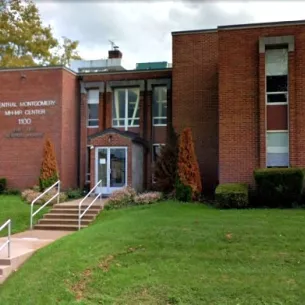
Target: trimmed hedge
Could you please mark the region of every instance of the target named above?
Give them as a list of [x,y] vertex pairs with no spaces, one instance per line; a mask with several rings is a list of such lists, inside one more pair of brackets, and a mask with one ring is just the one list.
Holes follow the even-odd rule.
[[257,196],[258,202],[263,206],[274,208],[289,208],[297,206],[300,202],[302,193],[304,176],[304,170],[299,168],[270,168],[265,169],[259,169],[254,171],[254,177],[256,182]]
[[0,178],[0,194],[3,194],[7,189],[7,179],[5,178]]
[[247,184],[235,183],[225,183],[227,184],[222,184],[218,185],[215,191],[216,207],[221,208],[243,208],[247,207],[249,203],[248,194],[248,186]]

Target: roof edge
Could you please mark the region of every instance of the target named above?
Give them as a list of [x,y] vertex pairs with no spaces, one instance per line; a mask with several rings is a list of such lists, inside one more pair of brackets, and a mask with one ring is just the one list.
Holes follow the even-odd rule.
[[209,29],[205,29],[191,30],[179,31],[175,31],[171,32],[172,36],[175,36],[187,34],[194,34],[209,33],[213,33],[218,31],[217,28],[213,28]]
[[305,25],[305,20],[295,20],[291,21],[278,21],[272,22],[252,23],[244,24],[230,25],[218,26],[218,29],[221,30],[240,29],[252,28],[269,27],[280,26],[299,25]]
[[0,73],[3,72],[23,71],[27,71],[44,70],[51,70],[62,69],[75,75],[78,75],[74,71],[62,65],[53,65],[51,66],[35,66],[23,67],[17,68],[19,67],[15,67],[9,68],[11,67],[4,68],[0,68]]
[[301,25],[305,25],[305,20],[293,20],[291,21],[279,21],[271,22],[253,23],[249,23],[232,25],[228,25],[218,26],[217,28],[211,29],[188,30],[184,31],[174,31],[172,32],[172,36],[187,34],[213,33],[222,30],[243,29],[252,28],[269,27],[280,26]]
[[159,72],[172,71],[172,68],[166,68],[162,69],[151,69],[135,70],[137,69],[130,70],[112,71],[107,71],[101,72],[103,71],[97,72],[84,72],[86,73],[81,72],[77,73],[77,75],[82,76],[90,75],[107,74],[116,74],[139,73],[155,72]]

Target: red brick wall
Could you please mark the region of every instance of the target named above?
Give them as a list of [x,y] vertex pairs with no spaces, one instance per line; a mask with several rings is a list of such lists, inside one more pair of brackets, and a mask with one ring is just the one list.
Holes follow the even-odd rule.
[[295,52],[289,52],[289,117],[290,139],[290,159],[291,165],[305,166],[305,156],[303,152],[305,147],[305,132],[301,125],[305,113],[304,88],[305,73],[302,66],[305,61],[305,43],[304,26],[296,26],[286,26],[229,30],[219,30],[219,150],[220,182],[242,182],[253,183],[253,170],[257,167],[265,167],[266,160],[265,156],[266,150],[265,143],[266,121],[265,92],[265,54],[259,54],[258,46],[259,36],[278,36],[295,35]]
[[63,87],[62,90],[62,132],[61,157],[62,161],[61,172],[62,187],[65,188],[77,187],[78,183],[78,157],[79,153],[78,148],[79,134],[78,136],[79,124],[78,120],[79,102],[79,84],[76,75],[73,74],[63,69],[62,82]]
[[211,32],[207,33],[197,33],[177,35],[173,35],[173,75],[172,102],[173,124],[179,134],[183,128],[190,127],[192,128],[196,151],[202,177],[204,190],[208,190],[214,187],[217,183],[218,173],[217,163],[218,163],[218,62],[218,37],[216,32]]
[[[0,82],[1,86],[0,95],[0,102],[15,102],[45,100],[56,100],[56,106],[40,107],[15,108],[18,109],[46,109],[46,115],[37,115],[5,116],[3,110],[10,110],[14,108],[0,108],[0,176],[8,178],[8,186],[12,188],[26,188],[38,184],[38,180],[42,158],[44,141],[46,136],[50,137],[54,145],[56,152],[57,160],[60,170],[62,165],[61,140],[62,116],[62,68],[56,69],[17,70],[0,71]],[[36,132],[43,133],[44,138],[6,138],[6,135],[16,128],[21,128],[24,130],[29,127],[34,128]],[[28,125],[19,125],[17,119],[24,118],[32,118],[32,124]]]
[[[165,70],[165,71],[129,72],[88,75],[84,75],[82,81],[86,83],[95,82],[104,82],[105,88],[104,93],[100,94],[100,109],[99,114],[100,124],[99,128],[87,128],[87,124],[86,120],[87,116],[87,103],[85,94],[81,95],[81,163],[81,187],[85,182],[85,169],[87,137],[95,133],[112,127],[112,104],[113,96],[112,92],[106,92],[107,82],[112,81],[139,80],[145,80],[159,78],[171,78],[171,70]],[[140,120],[140,127],[136,128],[130,128],[127,130],[137,133],[152,144],[158,141],[164,143],[166,139],[166,127],[158,127],[154,128],[154,133],[152,133],[151,121],[152,111],[152,92],[144,90],[140,94],[140,102],[139,106]],[[152,175],[152,157],[149,151],[144,154],[145,165],[144,172],[145,177],[144,182],[144,186],[149,189]],[[170,96],[169,97],[169,104],[170,102]]]

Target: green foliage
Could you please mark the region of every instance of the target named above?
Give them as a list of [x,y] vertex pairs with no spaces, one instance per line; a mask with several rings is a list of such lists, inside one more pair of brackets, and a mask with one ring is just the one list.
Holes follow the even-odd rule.
[[178,137],[173,128],[169,126],[169,133],[167,138],[167,142],[164,147],[161,147],[161,151],[160,156],[157,160],[154,169],[154,181],[153,188],[154,190],[168,194],[174,190],[176,177],[177,173],[178,147]]
[[64,65],[68,64],[71,59],[78,59],[80,58],[76,50],[78,46],[78,41],[73,41],[65,37],[59,42],[53,35],[51,27],[43,25],[39,11],[35,3],[31,0],[0,0],[0,63],[0,67],[21,67],[39,65],[50,65],[60,64]]
[[282,208],[289,208],[294,207],[299,204],[301,197],[303,187],[304,175],[304,171],[299,168],[272,168],[270,169],[259,169],[254,172],[254,175],[256,183],[257,195],[259,204],[265,206],[273,208],[281,207]]
[[67,198],[70,199],[78,199],[82,197],[83,197],[83,191],[80,189],[70,189],[66,191]]
[[128,186],[113,192],[108,199],[106,203],[104,208],[107,210],[116,209],[133,205],[136,194],[135,190],[131,187]]
[[219,208],[244,208],[248,206],[249,205],[248,190],[248,185],[246,184],[234,183],[225,183],[227,184],[222,184],[218,185],[215,191],[216,206]]
[[53,176],[52,176],[48,178],[42,179],[41,177],[39,180],[40,190],[43,191],[51,186],[57,181],[58,181],[58,174],[56,173],[54,173]]
[[21,195],[21,191],[19,189],[15,189],[11,188],[13,189],[6,189],[4,192],[5,195]]
[[0,178],[0,194],[4,193],[7,188],[7,179],[5,178]]
[[188,185],[183,184],[178,177],[176,180],[175,191],[175,195],[177,200],[185,202],[189,202],[192,201],[192,194],[193,196],[192,188]]

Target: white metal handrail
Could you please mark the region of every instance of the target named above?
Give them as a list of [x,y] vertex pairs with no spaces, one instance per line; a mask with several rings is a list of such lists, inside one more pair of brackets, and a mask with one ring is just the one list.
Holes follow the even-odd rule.
[[79,231],[81,227],[81,220],[82,218],[85,214],[90,208],[95,201],[99,198],[101,202],[102,197],[102,193],[101,190],[98,194],[90,204],[84,211],[85,212],[81,213],[81,207],[83,203],[90,195],[100,184],[101,186],[102,180],[99,180],[99,181],[90,191],[80,202],[79,205],[79,209],[78,226]]
[[6,242],[0,247],[0,253],[7,245],[8,251],[8,258],[10,258],[11,252],[11,219],[8,220],[0,227],[0,231],[4,229],[7,225],[8,229],[8,233]]
[[[60,180],[59,180],[47,189],[41,194],[33,200],[31,204],[30,226],[31,230],[33,226],[33,217],[48,204],[52,201],[57,197],[57,203],[59,203],[60,193]],[[33,214],[33,207],[34,203],[42,197],[52,189],[57,186],[58,184],[57,193],[44,204],[37,210]]]

